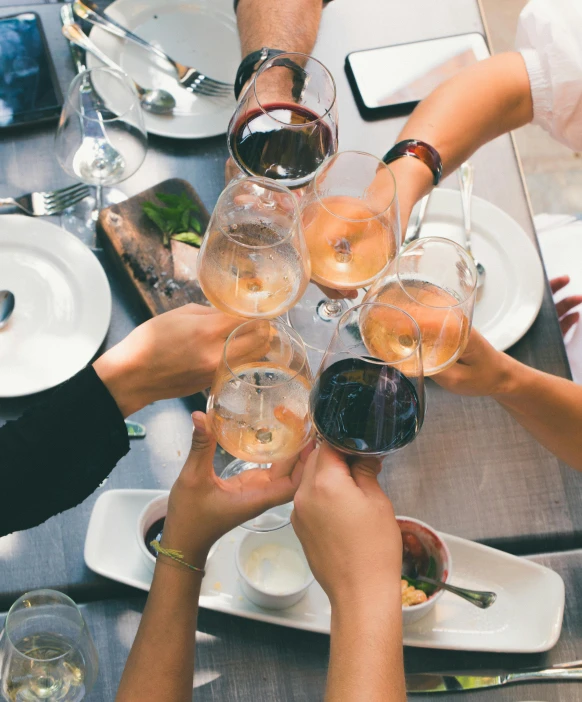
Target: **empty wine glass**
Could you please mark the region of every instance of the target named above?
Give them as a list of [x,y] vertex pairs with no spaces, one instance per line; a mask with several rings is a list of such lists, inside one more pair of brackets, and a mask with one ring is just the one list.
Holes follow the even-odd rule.
[[[62,222],[64,227],[77,235],[89,245],[95,247],[95,227],[99,212],[103,207],[120,201],[124,196],[117,191],[109,198],[103,192],[103,187],[117,184],[133,175],[143,163],[147,149],[147,137],[140,103],[134,86],[126,74],[106,67],[99,67],[84,72],[76,76],[70,85],[59,123],[55,141],[57,159],[64,170],[73,177],[95,187],[95,198],[89,203],[85,201],[63,215]],[[102,87],[107,84],[107,101],[102,96]]]
[[209,223],[197,261],[197,273],[201,289],[212,304],[228,314],[244,317],[271,318],[285,313],[301,297],[308,283],[310,274],[309,257],[303,235],[300,214],[295,196],[284,186],[266,178],[244,178],[230,183],[220,196]]
[[96,679],[98,667],[98,657],[86,624],[76,604],[64,594],[51,590],[39,590],[24,594],[12,606],[7,616],[0,644],[0,689],[5,699],[11,702],[46,700],[53,702],[79,702],[89,693]]
[[416,438],[423,424],[425,401],[420,332],[416,323],[407,313],[393,306],[377,303],[364,303],[347,310],[340,319],[318,372],[310,398],[310,406],[313,423],[317,433],[335,448],[345,453],[360,456],[384,456],[409,444]]
[[[293,458],[305,447],[311,436],[311,423],[309,415],[309,396],[312,386],[312,378],[304,345],[299,335],[284,323],[274,320],[251,320],[237,327],[227,339],[220,364],[217,369],[209,396],[207,410],[214,434],[222,447],[238,459],[227,466],[221,475],[224,480],[248,470],[267,468],[271,462]],[[292,506],[287,505],[270,511],[243,526],[256,531],[268,531],[288,525]]]
[[366,302],[376,301],[398,306],[412,316],[419,326],[422,338],[424,372],[426,376],[434,375],[453,365],[462,354],[467,344],[471,330],[478,275],[473,259],[461,246],[450,240],[437,237],[426,237],[410,244],[391,265],[383,276],[374,284],[365,297]]
[[346,151],[332,156],[320,168],[300,201],[305,238],[311,259],[311,278],[317,285],[310,284],[303,298],[288,314],[289,324],[298,331],[308,346],[323,353],[331,338],[338,320],[352,304],[345,299],[329,299],[318,286],[343,290],[358,290],[366,287],[382,274],[397,254],[400,243],[400,221],[395,179],[389,168],[373,155],[362,152]]
[[275,179],[290,188],[300,188],[310,181],[320,164],[330,155],[336,152],[338,135],[335,81],[327,68],[313,57],[299,53],[283,53],[264,62],[243,94],[232,117],[228,131],[228,146],[233,159],[244,174]]

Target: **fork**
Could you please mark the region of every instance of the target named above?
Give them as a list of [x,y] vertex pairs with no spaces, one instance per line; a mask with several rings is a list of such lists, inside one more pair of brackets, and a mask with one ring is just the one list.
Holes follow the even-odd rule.
[[100,10],[96,4],[90,0],[74,0],[73,9],[77,16],[119,37],[130,40],[168,62],[173,66],[177,73],[177,82],[183,88],[195,94],[217,97],[226,96],[232,93],[234,85],[213,79],[194,68],[186,66],[174,60],[163,51],[135,34]]
[[0,207],[7,206],[15,206],[28,215],[33,216],[45,216],[56,215],[85,198],[90,192],[89,187],[81,183],[52,191],[33,192],[17,198],[0,198]]

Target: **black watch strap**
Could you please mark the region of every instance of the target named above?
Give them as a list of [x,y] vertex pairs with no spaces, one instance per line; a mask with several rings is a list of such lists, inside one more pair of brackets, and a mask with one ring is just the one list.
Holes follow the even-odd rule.
[[426,142],[414,139],[408,139],[397,143],[387,152],[383,158],[384,163],[388,164],[404,156],[412,156],[422,161],[431,171],[433,175],[433,185],[437,186],[441,180],[442,174],[442,161],[440,155],[436,149]]
[[281,50],[265,47],[247,55],[241,62],[237,71],[234,86],[235,97],[238,99],[244,85],[258,68],[267,60],[285,52]]

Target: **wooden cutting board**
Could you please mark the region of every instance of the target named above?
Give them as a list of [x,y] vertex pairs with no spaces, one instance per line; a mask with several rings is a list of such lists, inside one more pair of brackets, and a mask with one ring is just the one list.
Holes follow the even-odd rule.
[[203,233],[208,225],[209,214],[196,192],[188,182],[181,179],[169,179],[123,202],[102,210],[98,221],[102,245],[117,262],[122,274],[136,291],[140,300],[151,315],[157,315],[191,302],[209,305],[198,284],[196,276],[196,264],[198,249],[182,242],[172,241],[171,248],[164,247],[161,230],[143,213],[142,204],[147,201],[161,204],[156,197],[156,193],[181,195],[184,191],[199,208],[199,219]]

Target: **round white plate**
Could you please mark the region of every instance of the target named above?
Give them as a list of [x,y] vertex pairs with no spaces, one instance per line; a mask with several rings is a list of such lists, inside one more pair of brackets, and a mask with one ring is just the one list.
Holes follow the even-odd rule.
[[106,276],[99,262],[92,252],[74,236],[53,224],[33,218],[19,215],[3,215],[0,219],[0,289],[9,289],[15,294],[15,309],[7,325],[0,332],[0,397],[5,398],[26,395],[51,388],[73,376],[91,360],[105,337],[111,317],[111,293]]
[[[232,0],[117,0],[107,7],[107,14],[141,37],[156,45],[178,62],[193,67],[215,79],[233,83],[240,58],[240,48]],[[132,42],[121,39],[94,25],[90,34],[91,39],[135,80],[146,88],[164,88],[175,97],[177,105],[173,115],[155,115],[144,111],[146,130],[153,134],[175,138],[199,138],[215,136],[225,133],[236,103],[233,94],[223,98],[212,98],[193,94],[179,86],[175,79],[175,73],[169,64]],[[88,68],[102,65],[92,55],[87,55]],[[104,94],[106,100],[112,97]]]
[[[536,248],[524,230],[504,211],[487,201],[477,197],[472,197],[472,246],[475,257],[486,267],[486,280],[475,307],[473,324],[496,349],[503,351],[515,344],[531,327],[541,307],[544,291],[544,277],[542,265]],[[447,189],[435,189],[432,194],[420,237],[435,236],[452,239],[464,247],[464,233],[461,201],[459,191]],[[413,212],[409,222],[414,223],[417,212]]]

